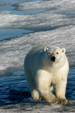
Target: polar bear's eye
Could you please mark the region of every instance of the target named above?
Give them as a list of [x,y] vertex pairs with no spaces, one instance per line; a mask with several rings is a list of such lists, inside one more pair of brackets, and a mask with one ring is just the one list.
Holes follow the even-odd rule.
[[57,51],[56,54],[59,54]]

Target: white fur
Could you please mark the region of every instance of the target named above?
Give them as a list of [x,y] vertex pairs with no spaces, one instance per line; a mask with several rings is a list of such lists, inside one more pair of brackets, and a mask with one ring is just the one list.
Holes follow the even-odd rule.
[[[31,49],[27,55],[25,59],[24,65],[25,69],[25,73],[27,80],[31,93],[32,96],[34,100],[38,100],[40,97],[41,95],[49,104],[53,104],[58,100],[59,103],[63,103],[66,102],[65,92],[66,92],[67,77],[69,69],[69,64],[67,58],[65,54],[66,51],[65,48],[61,49],[59,47],[51,46],[52,47],[48,46],[42,45],[44,46],[38,46]],[[56,97],[52,92],[52,85],[56,86],[55,87]],[[54,57],[53,59],[52,61],[52,57]]]

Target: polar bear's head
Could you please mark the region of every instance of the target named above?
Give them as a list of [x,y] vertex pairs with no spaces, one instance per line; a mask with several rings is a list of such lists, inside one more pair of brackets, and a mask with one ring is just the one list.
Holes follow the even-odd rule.
[[50,47],[52,48],[48,47],[45,47],[44,49],[46,60],[48,59],[48,62],[55,63],[61,62],[59,61],[62,60],[63,56],[65,55],[66,49],[64,48],[61,49],[57,47]]

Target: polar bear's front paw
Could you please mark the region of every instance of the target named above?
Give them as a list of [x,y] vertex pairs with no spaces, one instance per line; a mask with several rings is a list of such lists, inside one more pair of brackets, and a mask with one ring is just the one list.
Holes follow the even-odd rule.
[[50,93],[43,93],[43,95],[42,95],[45,100],[45,101],[51,105],[52,105],[58,102],[58,100],[54,94],[51,93],[53,92],[48,92]]
[[57,98],[54,98],[51,103],[52,106],[54,104],[57,103]]
[[66,98],[58,98],[58,102],[59,104],[66,103],[67,102]]

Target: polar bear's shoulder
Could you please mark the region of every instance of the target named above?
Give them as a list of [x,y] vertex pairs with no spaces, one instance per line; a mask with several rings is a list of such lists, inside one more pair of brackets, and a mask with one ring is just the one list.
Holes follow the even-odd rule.
[[31,49],[30,50],[26,56],[32,56],[34,54],[42,52],[43,50],[46,46],[44,45],[39,45],[37,46],[36,46]]

